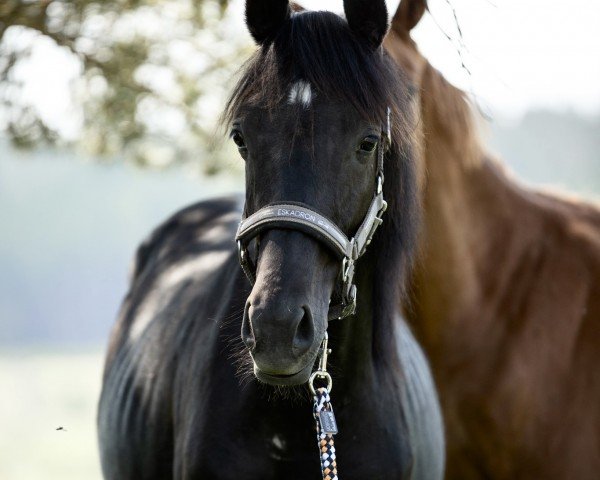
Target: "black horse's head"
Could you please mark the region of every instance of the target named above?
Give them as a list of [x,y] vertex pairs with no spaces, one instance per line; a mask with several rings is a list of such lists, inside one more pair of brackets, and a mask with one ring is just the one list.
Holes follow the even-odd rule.
[[[346,20],[330,12],[293,12],[287,0],[246,0],[247,26],[260,48],[248,64],[228,104],[227,115],[231,125],[231,136],[246,164],[246,217],[275,202],[309,206],[333,222],[349,237],[354,235],[366,214],[376,189],[377,156],[389,107],[394,125],[391,148],[384,161],[401,162],[400,147],[406,132],[409,102],[400,72],[383,50],[381,44],[387,30],[388,18],[384,0],[345,0]],[[307,382],[327,326],[331,300],[339,286],[341,260],[324,243],[305,232],[283,226],[266,229],[256,236],[249,254],[255,256],[255,283],[247,300],[241,335],[252,356],[256,376],[264,382],[281,386]],[[398,175],[393,167],[391,177]]]

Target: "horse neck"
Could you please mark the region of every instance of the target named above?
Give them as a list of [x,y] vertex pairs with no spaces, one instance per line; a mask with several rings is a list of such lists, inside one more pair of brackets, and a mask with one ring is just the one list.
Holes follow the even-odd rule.
[[448,346],[459,343],[457,332],[467,327],[465,323],[470,320],[478,322],[482,333],[486,329],[485,318],[479,318],[477,310],[481,305],[478,300],[486,282],[491,282],[489,259],[503,242],[519,245],[513,238],[520,234],[514,227],[514,210],[519,204],[517,190],[496,163],[486,158],[478,142],[478,136],[470,108],[463,94],[445,81],[437,71],[430,67],[424,76],[421,102],[423,127],[425,140],[421,158],[426,175],[422,188],[423,222],[419,243],[420,251],[413,277],[413,293],[412,310],[416,317],[414,326],[433,362],[444,362]]
[[[375,383],[379,388],[392,380],[389,375],[391,367],[395,365],[396,358],[394,326],[395,318],[399,310],[398,299],[381,290],[382,275],[386,276],[390,272],[378,273],[378,257],[381,253],[372,248],[358,261],[355,279],[358,293],[356,314],[341,320],[331,321],[328,328],[330,336],[329,346],[333,351],[331,358],[332,371],[336,380],[338,394],[354,397],[362,395]],[[387,331],[387,338],[381,339],[381,329]]]

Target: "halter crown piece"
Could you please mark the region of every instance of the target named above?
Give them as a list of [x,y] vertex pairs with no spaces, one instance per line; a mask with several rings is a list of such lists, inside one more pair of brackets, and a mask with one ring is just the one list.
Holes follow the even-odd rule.
[[302,231],[324,244],[342,262],[339,276],[340,288],[331,303],[328,316],[329,319],[340,319],[355,313],[357,292],[356,286],[353,282],[355,263],[364,253],[378,227],[382,222],[382,216],[388,206],[383,197],[383,188],[384,178],[383,165],[384,155],[391,143],[390,110],[388,106],[386,124],[382,130],[380,141],[377,146],[377,165],[375,193],[363,221],[352,238],[348,237],[334,222],[305,204],[296,202],[273,203],[262,208],[251,215],[242,219],[239,225],[236,236],[240,265],[251,283],[254,284],[256,276],[256,263],[250,258],[248,247],[251,241],[258,238],[261,232],[271,229],[289,229]]

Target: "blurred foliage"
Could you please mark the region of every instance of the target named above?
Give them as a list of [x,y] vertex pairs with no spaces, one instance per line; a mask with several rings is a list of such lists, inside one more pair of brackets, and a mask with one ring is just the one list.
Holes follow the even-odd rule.
[[200,161],[207,174],[218,170],[223,156],[213,140],[220,111],[233,73],[238,69],[251,46],[247,35],[240,34],[238,17],[242,18],[240,5],[226,0],[1,0],[0,5],[0,100],[2,107],[4,128],[17,146],[28,147],[44,141],[60,142],[65,140],[56,129],[23,94],[24,81],[18,74],[19,66],[26,62],[36,42],[43,38],[52,40],[58,48],[66,49],[80,65],[78,78],[71,85],[73,102],[82,116],[76,141],[92,154],[114,155],[119,152],[143,165],[166,166],[177,162]]

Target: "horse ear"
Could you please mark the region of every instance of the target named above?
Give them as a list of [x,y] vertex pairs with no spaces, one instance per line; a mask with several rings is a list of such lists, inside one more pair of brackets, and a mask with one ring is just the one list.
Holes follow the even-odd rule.
[[381,44],[388,28],[388,15],[385,0],[344,0],[344,9],[347,21],[351,30],[361,38],[366,41],[373,50],[377,49]]
[[397,10],[392,20],[392,29],[397,32],[406,34],[412,30],[418,23],[427,9],[427,0],[401,0]]
[[272,41],[283,24],[291,16],[291,10],[288,0],[246,0],[246,4],[245,8],[246,14],[246,23],[250,33],[258,45],[263,45]]

